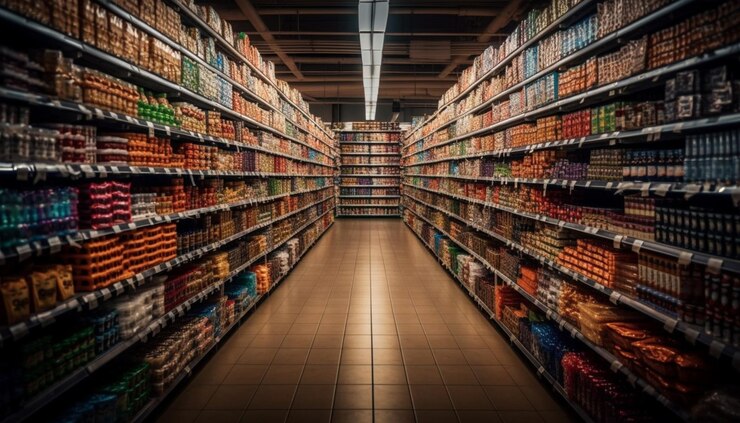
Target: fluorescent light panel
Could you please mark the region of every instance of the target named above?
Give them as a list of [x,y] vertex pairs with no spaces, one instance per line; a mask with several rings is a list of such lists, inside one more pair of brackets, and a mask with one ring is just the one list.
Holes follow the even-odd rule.
[[377,107],[377,100],[379,89],[380,70],[384,40],[384,35],[387,24],[389,5],[389,0],[360,0],[358,7],[358,20],[360,35],[361,52],[363,65],[363,82],[365,97],[366,119],[374,121]]

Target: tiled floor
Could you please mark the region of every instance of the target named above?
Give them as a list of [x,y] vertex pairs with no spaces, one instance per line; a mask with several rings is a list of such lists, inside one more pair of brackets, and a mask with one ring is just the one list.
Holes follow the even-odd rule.
[[564,422],[573,420],[480,312],[400,219],[340,219],[283,283],[228,340],[170,404],[160,418],[161,422],[349,422],[353,423],[454,422]]

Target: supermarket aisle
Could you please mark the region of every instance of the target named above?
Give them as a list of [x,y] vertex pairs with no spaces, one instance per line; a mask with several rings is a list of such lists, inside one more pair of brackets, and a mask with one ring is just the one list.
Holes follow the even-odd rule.
[[161,416],[161,422],[355,422],[433,422],[542,422],[574,420],[547,391],[457,285],[400,219],[339,220],[290,275],[208,362]]

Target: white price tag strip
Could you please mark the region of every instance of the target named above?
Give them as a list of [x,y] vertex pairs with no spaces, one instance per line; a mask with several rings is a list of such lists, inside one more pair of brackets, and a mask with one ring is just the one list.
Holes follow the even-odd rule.
[[16,251],[18,255],[20,261],[24,261],[30,257],[32,253],[32,248],[28,245],[20,245],[16,247]]
[[723,260],[722,259],[714,258],[709,258],[707,264],[707,271],[711,273],[711,274],[718,275],[720,272],[723,264]]
[[56,253],[60,251],[61,249],[61,240],[58,236],[54,236],[54,237],[49,238],[48,242],[50,247],[51,253]]
[[610,294],[609,300],[614,304],[618,304],[620,299],[621,299],[622,295],[621,293],[614,291]]
[[28,327],[26,323],[25,322],[23,323],[17,324],[9,327],[9,330],[14,339],[19,339],[28,334]]
[[641,196],[643,197],[647,197],[649,194],[650,186],[651,186],[650,182],[646,182],[642,184],[641,189]]
[[623,235],[616,235],[613,239],[613,246],[618,249],[621,248],[621,244],[624,237]]
[[672,319],[664,323],[664,329],[670,333],[673,333],[678,324],[678,322],[676,319]]
[[644,242],[643,240],[635,240],[632,245],[632,251],[639,254],[639,253]]
[[679,264],[683,265],[687,265],[692,262],[693,255],[694,254],[686,251],[683,251],[679,253],[678,262]]
[[621,362],[617,361],[613,361],[610,367],[611,371],[615,372],[615,373],[619,371],[623,366]]
[[693,345],[695,345],[696,341],[701,333],[697,330],[692,328],[687,328],[685,331],[685,336],[686,340],[690,342]]

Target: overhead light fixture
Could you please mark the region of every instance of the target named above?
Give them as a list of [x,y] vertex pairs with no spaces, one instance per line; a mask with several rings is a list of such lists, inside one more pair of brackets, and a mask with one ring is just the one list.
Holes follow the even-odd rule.
[[383,45],[389,10],[389,0],[360,0],[358,8],[358,19],[362,61],[363,65],[363,84],[365,96],[366,120],[374,120],[377,108],[377,100],[379,89],[380,70],[382,59]]

